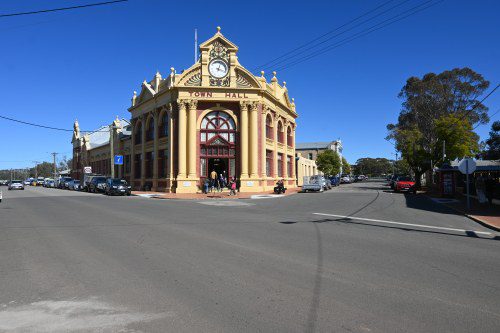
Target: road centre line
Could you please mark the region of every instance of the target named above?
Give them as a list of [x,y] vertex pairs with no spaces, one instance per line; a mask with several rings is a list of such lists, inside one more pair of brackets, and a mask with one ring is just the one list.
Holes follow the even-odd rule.
[[390,224],[398,225],[415,227],[433,229],[448,231],[467,232],[473,232],[477,234],[490,235],[491,237],[494,233],[480,231],[460,229],[443,227],[425,225],[406,223],[392,221],[375,219],[364,218],[351,216],[337,215],[333,214],[317,213],[312,213],[315,215],[328,216],[332,217],[345,218],[364,221],[375,222]]

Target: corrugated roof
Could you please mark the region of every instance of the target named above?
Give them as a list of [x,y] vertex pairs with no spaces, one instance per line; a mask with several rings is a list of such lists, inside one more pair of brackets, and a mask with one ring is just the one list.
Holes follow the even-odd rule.
[[[90,149],[96,148],[104,145],[109,144],[109,126],[102,126],[95,131],[88,134],[89,138],[89,143]],[[122,129],[123,135],[130,135],[131,132],[124,128],[130,125],[129,121],[125,119],[119,119],[120,125]]]
[[331,141],[329,142],[314,142],[296,143],[295,149],[298,150],[317,149],[325,149],[329,147],[332,142]]

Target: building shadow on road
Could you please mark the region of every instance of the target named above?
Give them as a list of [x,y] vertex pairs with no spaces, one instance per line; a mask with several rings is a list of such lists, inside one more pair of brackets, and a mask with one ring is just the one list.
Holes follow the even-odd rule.
[[299,223],[313,223],[317,224],[326,223],[336,224],[334,223],[350,224],[380,228],[391,229],[395,229],[407,232],[413,232],[431,234],[436,234],[452,236],[459,237],[472,238],[476,238],[479,240],[491,240],[500,241],[500,236],[496,236],[491,238],[482,237],[472,230],[467,230],[463,233],[455,232],[457,233],[433,230],[426,230],[415,228],[399,226],[393,226],[383,225],[372,223],[365,221],[359,221],[354,218],[345,217],[341,218],[327,218],[308,221],[282,221],[278,223],[289,225]]

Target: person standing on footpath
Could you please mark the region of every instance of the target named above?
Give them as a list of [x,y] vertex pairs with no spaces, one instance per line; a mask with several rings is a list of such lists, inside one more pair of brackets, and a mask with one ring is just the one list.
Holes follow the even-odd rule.
[[481,174],[477,177],[475,184],[476,190],[476,195],[477,193],[479,203],[482,204],[486,202],[485,189],[485,183],[484,179]]
[[234,195],[236,195],[236,179],[234,177],[230,180],[229,185],[230,191],[229,196]]
[[210,192],[213,192],[216,184],[217,176],[217,172],[215,170],[212,170],[211,174],[210,172]]
[[489,174],[485,182],[485,191],[488,202],[490,206],[493,204],[493,198],[495,190],[496,185],[496,181],[492,178],[491,174]]

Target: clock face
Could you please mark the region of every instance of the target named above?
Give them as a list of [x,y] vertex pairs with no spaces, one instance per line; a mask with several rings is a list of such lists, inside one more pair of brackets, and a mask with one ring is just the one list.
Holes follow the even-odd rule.
[[212,76],[216,78],[221,78],[225,77],[228,73],[229,68],[227,63],[225,61],[218,59],[217,59],[210,62],[209,67],[209,71]]

